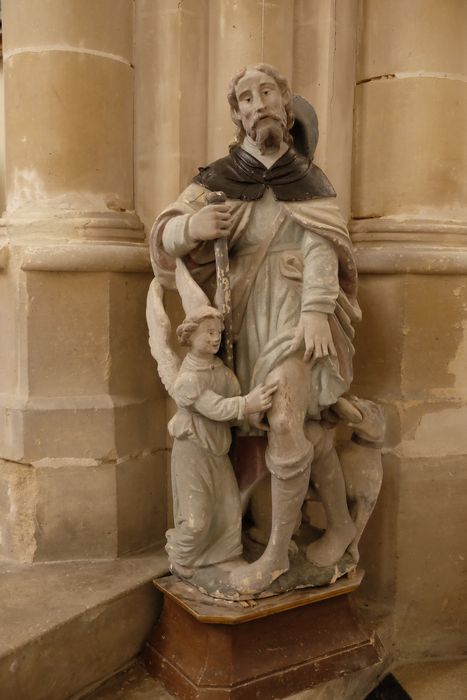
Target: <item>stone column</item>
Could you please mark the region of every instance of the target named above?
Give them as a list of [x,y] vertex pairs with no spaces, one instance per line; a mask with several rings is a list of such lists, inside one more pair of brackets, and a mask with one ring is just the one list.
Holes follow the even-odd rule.
[[327,173],[336,191],[338,202],[346,221],[350,218],[350,189],[352,156],[353,112],[355,85],[358,0],[296,0],[294,17],[293,68],[293,90],[308,99],[316,110],[319,122],[319,139],[314,161]]
[[189,181],[200,165],[224,155],[233,139],[234,131],[226,98],[227,87],[232,75],[245,65],[263,61],[274,64],[289,78],[293,90],[309,99],[316,108],[320,122],[320,138],[315,161],[327,171],[338,192],[339,202],[347,219],[350,214],[350,185],[357,12],[357,0],[221,0],[185,0],[182,4],[175,0],[137,0],[136,5],[136,189],[137,207],[146,227],[150,227],[156,215]]
[[146,290],[151,277],[143,229],[133,207],[133,104],[132,25],[133,3],[129,0],[102,0],[96,3],[73,0],[7,0],[3,4],[6,122],[6,170],[7,208],[3,223],[3,244],[0,248],[1,325],[0,358],[0,544],[1,555],[26,561],[113,556],[140,549],[162,538],[165,518],[164,406],[148,346],[144,312]]
[[225,0],[221,3],[215,2],[210,3],[208,123],[208,156],[210,161],[222,157],[227,151],[228,145],[233,141],[234,131],[226,96],[229,82],[233,75],[244,66],[261,62],[273,64],[286,76],[291,80],[293,65],[293,38],[294,4],[293,0]]
[[461,0],[442,2],[373,0],[361,3],[356,100],[352,212],[352,229],[358,257],[363,321],[357,342],[355,392],[387,402],[389,416],[388,449],[385,458],[385,479],[374,527],[367,538],[369,581],[378,583],[373,592],[395,610],[396,642],[403,656],[461,654],[467,618],[465,595],[465,549],[467,478],[467,204],[467,150],[465,146],[465,125],[467,121],[467,4]]

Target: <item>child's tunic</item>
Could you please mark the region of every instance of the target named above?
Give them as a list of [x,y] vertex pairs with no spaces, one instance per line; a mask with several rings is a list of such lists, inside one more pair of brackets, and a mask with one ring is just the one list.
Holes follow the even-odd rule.
[[240,386],[234,374],[215,355],[209,360],[202,360],[189,353],[184,360],[174,386],[174,396],[178,410],[169,423],[169,433],[174,439],[172,454],[172,478],[174,513],[174,528],[167,531],[167,551],[171,562],[188,567],[206,566],[229,560],[241,555],[241,507],[238,487],[228,455],[231,442],[230,422],[243,419],[246,398],[239,396]]

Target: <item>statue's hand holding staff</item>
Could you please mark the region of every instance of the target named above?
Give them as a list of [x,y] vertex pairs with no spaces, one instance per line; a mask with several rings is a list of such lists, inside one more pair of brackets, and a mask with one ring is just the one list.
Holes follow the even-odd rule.
[[230,212],[230,206],[225,203],[220,203],[216,204],[208,204],[190,218],[189,225],[189,235],[195,241],[204,241],[213,240],[228,236],[231,230],[232,222]]
[[309,362],[310,360],[314,363],[323,358],[337,355],[330,328],[328,318],[328,314],[315,311],[302,312],[294,337],[290,347],[292,352],[299,350],[303,342],[305,343],[305,351],[303,358],[305,362]]

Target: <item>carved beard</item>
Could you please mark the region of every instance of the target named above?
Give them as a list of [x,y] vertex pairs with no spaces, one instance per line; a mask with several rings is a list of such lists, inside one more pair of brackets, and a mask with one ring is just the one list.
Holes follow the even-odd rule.
[[255,133],[254,140],[261,154],[264,154],[268,149],[276,150],[279,148],[283,138],[283,131],[282,124],[278,121],[274,121],[263,125],[260,122],[254,131]]
[[274,114],[268,114],[257,120],[256,121],[254,127],[249,130],[249,135],[263,155],[269,149],[277,150],[280,146],[282,140],[286,140],[287,131],[285,122],[278,116]]

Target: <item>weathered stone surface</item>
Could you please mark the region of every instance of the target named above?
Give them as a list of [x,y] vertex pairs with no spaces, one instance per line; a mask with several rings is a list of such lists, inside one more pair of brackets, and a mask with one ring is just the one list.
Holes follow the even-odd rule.
[[23,258],[16,247],[9,268],[0,277],[6,295],[1,312],[9,333],[3,334],[0,344],[0,440],[2,456],[11,463],[0,467],[2,537],[0,548],[3,555],[25,561],[93,557],[110,557],[159,542],[165,530],[166,474],[165,449],[165,405],[149,352],[143,306],[149,277],[144,273],[21,271],[15,265]]
[[362,310],[362,321],[356,326],[356,350],[354,362],[354,375],[353,390],[356,394],[364,396],[375,396],[384,401],[400,396],[401,378],[401,353],[404,336],[404,323],[405,281],[402,276],[388,275],[362,275],[359,279],[359,300]]
[[166,526],[166,453],[162,451],[120,460],[101,461],[93,459],[55,458],[38,460],[34,465],[0,462],[0,556],[21,561],[36,561],[109,558],[148,547],[161,542]]
[[403,457],[399,474],[399,500],[397,546],[397,605],[395,611],[395,640],[402,658],[446,658],[458,655],[465,642],[465,631],[467,623],[467,603],[464,591],[466,568],[465,534],[467,526],[466,500],[467,496],[467,475],[465,455],[459,456],[411,458]]
[[[128,28],[132,23],[132,6],[125,0],[104,0],[98,3],[83,4],[80,0],[67,0],[65,8],[62,0],[46,0],[41,9],[32,7],[28,0],[15,0],[14,4],[6,2],[3,11],[3,18],[9,30],[5,40],[4,49],[8,52],[27,47],[57,47],[88,50],[107,53],[130,61],[132,54],[132,38]],[[54,16],[54,23],[50,22],[50,16]],[[34,22],[30,21],[33,12]]]
[[[5,65],[5,99],[11,107],[6,114],[6,128],[8,135],[7,168],[7,185],[8,209],[12,211],[26,207],[55,206],[59,208],[73,208],[77,205],[82,209],[95,212],[133,209],[132,170],[132,73],[129,65],[95,56],[67,51],[20,53],[11,57]],[[29,145],[32,141],[37,145],[33,150]],[[36,115],[34,120],[29,119],[32,112]],[[49,88],[54,85],[55,94]]]
[[[352,209],[352,215],[357,218],[375,218],[394,215],[411,219],[466,220],[467,185],[465,181],[466,155],[459,146],[458,135],[465,121],[467,112],[467,84],[461,80],[445,80],[434,77],[396,78],[360,84],[355,91],[356,109]],[[446,113],[449,113],[449,128],[446,128]]]
[[87,687],[116,672],[138,653],[158,613],[160,600],[150,580],[155,576],[163,574],[167,569],[165,557],[159,554],[147,554],[114,562],[88,563],[82,562],[25,566],[0,564],[0,596],[2,600],[2,637],[0,641],[0,687],[2,700],[62,700],[84,691]]
[[401,0],[372,0],[362,6],[361,24],[359,33],[360,41],[357,65],[357,82],[395,72],[413,72],[417,74],[436,72],[449,75],[455,74],[464,75],[467,70],[467,59],[463,46],[467,16],[467,9],[463,0],[447,0],[442,4],[435,1],[428,4],[423,0],[414,0],[409,4]]
[[119,556],[150,546],[159,541],[162,542],[167,524],[167,487],[166,450],[161,450],[156,453],[120,461],[116,464],[116,507],[117,529],[117,552]]

